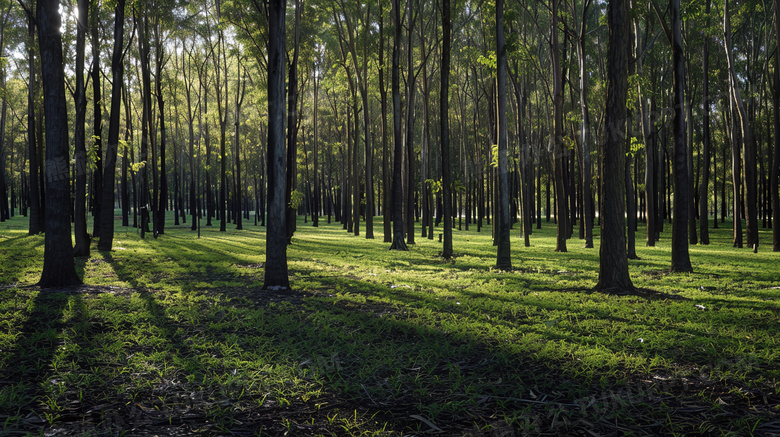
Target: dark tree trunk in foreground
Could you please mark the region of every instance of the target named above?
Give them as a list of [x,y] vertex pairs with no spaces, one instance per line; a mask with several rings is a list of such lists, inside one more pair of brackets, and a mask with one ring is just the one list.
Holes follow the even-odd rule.
[[268,5],[269,38],[268,43],[268,159],[267,163],[268,179],[268,211],[266,241],[266,264],[263,289],[267,290],[290,289],[287,261],[287,240],[285,195],[286,184],[285,116],[284,112],[285,98],[285,22],[286,0],[269,0]]
[[[449,132],[449,93],[451,50],[451,11],[450,0],[443,0],[442,7],[442,15],[443,43],[441,65],[440,121],[441,149],[442,177],[442,196],[444,221],[442,258],[449,259],[453,256],[452,235],[452,183]],[[499,0],[502,8],[504,0]]]
[[496,221],[498,226],[497,245],[497,255],[496,268],[504,270],[508,270],[512,268],[511,257],[510,232],[511,228],[509,206],[509,190],[507,152],[508,134],[506,110],[507,49],[504,34],[504,0],[496,0],[496,31],[498,107],[497,118],[498,124],[498,216]]
[[114,228],[113,206],[114,202],[114,184],[120,132],[120,115],[122,104],[122,88],[124,69],[123,55],[124,43],[124,12],[125,0],[119,0],[115,8],[114,47],[112,57],[112,92],[109,125],[108,140],[105,159],[102,196],[101,233],[98,245],[98,250],[112,250]]
[[76,87],[74,96],[76,113],[75,114],[74,138],[76,162],[76,174],[74,200],[74,229],[75,239],[74,256],[81,257],[90,257],[90,240],[87,230],[86,203],[87,162],[85,125],[86,111],[87,106],[84,75],[85,53],[85,44],[87,25],[89,0],[78,0],[78,11],[79,17],[77,25],[76,64]]
[[403,196],[402,187],[402,169],[403,151],[401,124],[400,79],[400,53],[401,35],[400,0],[392,0],[392,13],[394,28],[394,35],[392,69],[392,82],[393,120],[394,148],[392,194],[393,239],[390,250],[409,250],[404,240]]
[[599,280],[596,289],[601,291],[620,292],[632,292],[634,287],[629,276],[626,247],[625,200],[625,128],[627,109],[629,46],[629,5],[628,0],[613,0],[609,3],[607,12],[609,33],[607,56],[607,91],[604,141],[600,145],[599,158],[602,171],[601,194],[602,207],[600,211],[601,231]]
[[673,211],[672,253],[671,272],[692,272],[692,268],[689,253],[688,228],[690,193],[691,188],[688,179],[688,158],[685,119],[684,91],[685,87],[685,70],[683,54],[680,9],[680,0],[671,0],[670,6],[672,13],[672,41],[674,80],[673,102],[674,107],[673,128],[673,138],[674,142],[673,153],[674,190]]
[[44,264],[39,286],[44,287],[52,287],[76,285],[82,283],[75,270],[71,236],[70,213],[69,152],[67,110],[65,94],[62,42],[60,32],[61,21],[58,0],[38,0],[37,9],[38,32],[41,58],[46,137],[46,207]]

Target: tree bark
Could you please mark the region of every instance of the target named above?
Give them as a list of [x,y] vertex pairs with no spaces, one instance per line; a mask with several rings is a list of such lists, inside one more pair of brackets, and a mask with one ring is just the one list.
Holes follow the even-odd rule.
[[115,10],[114,45],[112,57],[112,87],[111,110],[109,122],[108,144],[105,161],[103,182],[102,203],[103,211],[101,217],[102,222],[100,226],[101,232],[98,249],[107,251],[112,249],[114,230],[113,206],[114,202],[114,183],[119,140],[120,120],[122,101],[122,87],[124,71],[123,53],[124,47],[124,0],[118,0]]
[[102,95],[100,44],[99,10],[98,2],[93,2],[93,6],[91,26],[92,50],[92,63],[91,78],[93,90],[93,134],[95,163],[94,163],[92,195],[93,199],[92,205],[93,209],[93,237],[100,238],[101,234],[100,226],[102,225],[101,215],[103,211],[102,205],[103,179],[103,153],[102,146],[103,142],[102,133],[103,128]]
[[609,37],[607,52],[607,91],[604,140],[600,143],[599,154],[602,178],[600,197],[602,204],[600,211],[601,225],[600,262],[599,279],[596,289],[601,291],[625,293],[633,291],[634,287],[629,275],[626,247],[625,200],[625,127],[627,111],[628,69],[630,48],[626,35],[629,35],[629,0],[611,0],[608,6],[607,15]]
[[774,129],[774,154],[771,172],[770,182],[772,207],[773,239],[773,251],[776,252],[780,251],[780,190],[777,188],[780,183],[780,56],[778,56],[777,51],[780,46],[780,0],[774,0],[775,20],[776,52],[774,59],[774,73],[773,77],[774,83],[773,103],[774,113],[773,117]]
[[268,43],[268,159],[267,164],[268,186],[268,212],[266,242],[266,266],[263,286],[264,290],[285,290],[290,288],[288,273],[287,254],[286,206],[285,202],[287,165],[286,161],[285,138],[285,24],[286,0],[269,0],[268,7],[269,36]]
[[77,40],[76,47],[76,87],[74,96],[76,113],[75,114],[74,139],[76,162],[76,173],[74,201],[74,233],[75,238],[74,257],[90,257],[90,240],[87,230],[86,202],[87,163],[85,124],[87,106],[84,75],[85,55],[85,44],[89,6],[89,0],[78,0]]
[[46,209],[44,263],[41,278],[38,284],[42,287],[56,287],[78,285],[81,281],[76,272],[71,238],[70,213],[69,149],[67,111],[65,92],[62,46],[60,31],[61,22],[58,0],[37,0],[37,22],[42,72],[42,81],[44,100],[46,139]]
[[[450,0],[442,0],[442,38],[443,43],[441,61],[440,121],[442,178],[442,196],[444,220],[442,257],[449,260],[453,255],[452,230],[452,184],[449,127],[449,94],[451,51],[451,9]],[[503,8],[503,0],[499,0],[500,8]]]
[[29,210],[29,235],[35,235],[41,233],[45,228],[41,189],[43,189],[40,183],[38,147],[37,142],[35,108],[36,82],[35,43],[35,18],[31,16],[28,19],[28,43],[27,41],[29,69],[28,104],[27,130],[28,148],[29,170],[28,198]]
[[682,41],[680,7],[680,0],[669,0],[672,13],[672,38],[674,89],[673,98],[674,105],[673,132],[674,146],[673,150],[674,164],[673,168],[674,172],[673,228],[672,235],[671,272],[693,272],[688,247],[688,230],[690,192],[688,173],[688,156],[685,121],[685,71]]
[[567,203],[565,185],[564,165],[566,159],[563,144],[563,90],[564,80],[562,76],[562,71],[558,33],[558,10],[560,0],[552,0],[551,27],[551,48],[553,79],[553,105],[554,111],[552,149],[555,196],[555,215],[557,226],[556,252],[567,252],[567,245],[566,240],[569,234]]
[[393,239],[390,250],[408,250],[404,237],[403,197],[402,184],[403,144],[401,126],[400,77],[400,53],[401,37],[400,0],[392,0],[392,12],[394,31],[392,70],[392,88],[393,114],[394,154],[392,190],[393,216]]
[[[507,156],[508,138],[506,96],[507,62],[507,49],[504,34],[504,0],[496,0],[496,42],[497,64],[497,92],[498,106],[497,110],[498,132],[498,213],[497,222],[498,228],[496,269],[510,270],[512,266],[511,258],[510,232],[511,228],[509,204],[508,160]],[[552,33],[557,34],[557,30],[553,29]]]
[[[710,243],[709,238],[709,225],[708,218],[710,166],[711,154],[711,141],[710,128],[711,118],[710,114],[709,79],[709,36],[705,33],[703,34],[702,63],[703,80],[702,85],[703,98],[702,102],[703,108],[703,143],[701,175],[702,179],[699,188],[699,200],[700,244],[707,245]],[[711,8],[711,1],[707,0],[706,13],[709,16]]]

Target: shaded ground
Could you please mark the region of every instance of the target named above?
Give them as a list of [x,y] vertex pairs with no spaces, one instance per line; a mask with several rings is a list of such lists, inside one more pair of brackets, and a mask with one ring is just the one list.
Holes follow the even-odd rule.
[[[236,392],[203,391],[203,384],[185,381],[182,375],[176,375],[132,396],[121,392],[108,396],[105,389],[132,384],[133,374],[124,374],[79,393],[64,391],[56,419],[47,424],[48,415],[55,412],[46,405],[31,405],[16,413],[13,422],[8,411],[0,413],[0,419],[7,420],[2,435],[44,434],[53,436],[90,435],[178,436],[183,435],[420,435],[436,434],[447,435],[660,435],[672,430],[692,434],[745,433],[759,435],[780,435],[779,396],[772,390],[743,386],[728,378],[713,380],[708,369],[681,366],[673,376],[660,371],[623,380],[604,380],[590,386],[581,398],[568,398],[563,394],[580,383],[567,378],[544,363],[523,359],[515,363],[487,362],[496,358],[489,348],[478,347],[455,362],[445,363],[424,376],[447,381],[454,369],[470,378],[488,368],[497,386],[503,385],[501,374],[544,375],[544,387],[538,385],[511,396],[454,393],[445,386],[430,385],[434,389],[421,396],[413,390],[396,392],[391,398],[374,399],[367,390],[355,396],[327,392],[306,401],[298,399],[284,405],[269,399],[258,403],[258,395],[236,396]],[[267,292],[238,288],[214,291],[227,296],[227,305],[239,309],[268,308],[284,303],[284,308],[314,317],[318,311],[359,312],[367,318],[403,318],[403,309],[385,304],[358,305],[328,300],[329,293]],[[52,309],[52,304],[80,294],[85,300],[100,293],[129,299],[133,294],[155,296],[159,291],[100,286],[85,286],[59,290],[41,290],[38,299]],[[0,389],[19,379],[39,384],[57,384],[47,369],[35,370],[3,368]],[[451,403],[466,403],[460,414],[445,413],[431,421],[421,414],[419,402],[427,399]],[[50,329],[69,329],[63,321],[42,317],[27,322],[23,335],[36,339]],[[758,368],[755,362],[720,363],[723,373],[747,372],[758,376],[770,369]],[[325,363],[300,362],[300,367],[319,365],[341,372],[351,369],[350,357],[340,357]],[[209,327],[211,336],[252,335],[238,326]],[[409,332],[402,329],[386,333],[387,342],[410,342]],[[198,335],[185,330],[168,339],[180,350],[186,347],[188,335]],[[743,418],[750,418],[742,430],[734,428]],[[502,415],[514,410],[511,424]],[[108,327],[91,325],[90,331]]]

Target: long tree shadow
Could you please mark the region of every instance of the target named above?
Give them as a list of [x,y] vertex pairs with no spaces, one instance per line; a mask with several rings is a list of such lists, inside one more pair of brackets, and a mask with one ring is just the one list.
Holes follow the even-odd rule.
[[[17,310],[20,317],[26,317],[16,336],[17,341],[8,353],[4,353],[0,370],[0,390],[2,402],[0,406],[0,417],[6,418],[3,426],[6,431],[15,430],[33,432],[39,432],[43,425],[59,416],[57,397],[63,381],[52,379],[52,361],[60,345],[60,333],[63,328],[63,312],[68,302],[68,294],[58,291],[42,290],[35,293],[35,297],[28,298]],[[45,406],[41,409],[35,407],[41,404]]]

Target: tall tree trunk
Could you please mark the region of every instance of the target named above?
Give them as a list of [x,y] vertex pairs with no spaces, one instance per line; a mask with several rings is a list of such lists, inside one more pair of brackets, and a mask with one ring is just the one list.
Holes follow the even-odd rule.
[[[236,86],[235,113],[235,153],[234,158],[236,173],[235,175],[236,181],[234,189],[234,196],[236,207],[236,212],[235,217],[237,230],[242,230],[243,226],[241,210],[242,200],[242,192],[243,188],[241,172],[240,147],[240,125],[241,109],[244,99],[246,84],[246,75],[242,78],[237,76],[237,80],[241,82],[240,86]],[[239,75],[241,69],[240,60],[239,62]]]
[[553,79],[553,102],[554,112],[552,153],[553,157],[553,166],[556,208],[555,212],[557,227],[556,252],[567,252],[566,240],[569,234],[567,203],[565,185],[564,165],[566,158],[563,146],[563,90],[564,80],[562,76],[562,71],[558,33],[558,12],[560,0],[552,0],[551,27],[551,48]]
[[601,189],[600,198],[602,205],[600,209],[601,231],[599,280],[596,289],[611,292],[629,292],[635,290],[629,275],[626,249],[625,198],[625,127],[627,111],[628,71],[630,48],[626,35],[630,33],[629,23],[629,0],[611,0],[608,5],[607,16],[609,36],[607,54],[607,91],[604,141],[600,142],[599,155],[602,179],[600,185]]
[[[122,227],[129,227],[130,199],[130,191],[128,187],[128,174],[130,162],[129,163],[128,149],[133,147],[130,137],[131,127],[126,125],[131,124],[130,117],[126,117],[125,145],[123,148],[123,154],[121,172],[122,187],[121,188],[122,210]],[[124,82],[122,84],[122,99],[125,106],[125,110],[129,115],[129,108],[127,100],[127,88]]]
[[92,62],[91,78],[93,90],[93,131],[95,164],[93,174],[93,186],[92,190],[93,202],[93,237],[100,238],[101,234],[100,226],[102,225],[101,215],[103,211],[102,204],[103,180],[103,152],[102,148],[103,140],[102,133],[103,129],[102,96],[100,45],[99,6],[97,1],[93,5],[91,24],[92,52],[93,57]]
[[674,91],[673,96],[674,106],[673,129],[674,146],[673,150],[674,162],[674,186],[673,221],[671,267],[671,272],[692,272],[692,268],[688,248],[688,220],[692,219],[689,215],[690,189],[688,175],[688,157],[685,118],[685,70],[682,41],[680,7],[680,0],[670,0],[670,6],[672,13],[672,41],[674,81]]
[[413,0],[407,0],[407,53],[407,81],[406,118],[406,137],[405,141],[406,151],[406,179],[408,182],[406,185],[406,230],[407,244],[415,244],[414,224],[415,222],[415,185],[414,180],[415,176],[414,129],[414,117],[416,82],[416,76],[413,63],[414,56],[413,43],[413,31],[414,25]]
[[588,11],[591,1],[586,0],[583,10],[582,20],[579,37],[579,43],[577,47],[580,72],[580,105],[582,121],[581,130],[581,157],[580,161],[581,167],[581,174],[583,190],[582,221],[584,225],[585,235],[585,248],[593,248],[593,217],[591,159],[590,156],[591,148],[590,119],[587,99],[588,83],[588,74],[586,66],[586,26],[588,15]]
[[[709,187],[711,151],[710,118],[709,75],[709,37],[705,32],[702,51],[702,68],[703,80],[702,85],[703,99],[702,103],[703,107],[703,151],[702,166],[700,171],[702,179],[699,188],[699,210],[700,232],[700,243],[704,245],[709,245],[709,224],[708,220],[709,202]],[[709,16],[711,8],[711,1],[707,0],[706,9],[707,16]]]
[[771,172],[770,182],[773,220],[773,251],[777,252],[780,251],[780,190],[777,188],[780,183],[780,56],[778,56],[777,51],[780,46],[780,0],[774,0],[776,48],[773,80],[774,80],[773,106],[774,110],[773,120],[774,126],[774,154]]
[[292,59],[289,63],[288,92],[287,132],[286,189],[286,221],[287,241],[290,245],[296,228],[296,210],[291,206],[292,196],[292,191],[296,190],[297,180],[297,161],[298,109],[299,92],[298,75],[298,66],[300,54],[301,24],[301,18],[303,6],[303,0],[295,0],[294,43]]
[[[511,259],[510,233],[511,229],[509,205],[509,192],[507,152],[508,146],[507,110],[506,103],[507,49],[504,34],[504,0],[496,0],[496,42],[497,64],[497,94],[498,106],[497,111],[498,133],[498,211],[497,222],[498,228],[496,268],[503,270],[510,270],[512,266]],[[556,30],[552,31],[557,34]]]
[[28,202],[30,211],[29,218],[29,235],[35,235],[41,233],[44,229],[44,214],[42,200],[39,170],[39,158],[36,132],[35,101],[37,80],[36,76],[35,49],[35,18],[31,16],[28,19],[28,40],[27,44],[28,52],[29,72],[28,101],[27,133],[28,143],[29,174],[28,195]]
[[268,150],[267,170],[268,180],[268,212],[266,242],[266,266],[263,286],[264,290],[284,290],[290,287],[288,274],[287,255],[286,205],[285,200],[286,189],[285,185],[287,169],[285,147],[285,119],[284,115],[285,93],[285,22],[286,0],[269,0],[268,7],[269,36],[268,43]]
[[[443,233],[443,244],[442,257],[449,260],[453,255],[452,232],[452,179],[449,128],[449,94],[451,51],[451,9],[450,0],[442,0],[442,38],[443,43],[441,59],[441,81],[440,104],[440,120],[442,179],[442,197],[444,222]],[[503,0],[499,0],[501,8],[503,8]]]
[[89,0],[79,0],[77,5],[78,9],[76,54],[76,62],[75,115],[74,138],[76,162],[76,173],[74,203],[74,233],[75,238],[74,257],[90,257],[90,240],[87,230],[86,202],[87,162],[85,124],[87,103],[86,97],[84,73],[85,57],[85,45],[89,6]]
[[379,46],[379,83],[381,114],[382,141],[383,159],[383,200],[382,204],[384,243],[392,243],[393,239],[392,232],[392,214],[393,208],[392,204],[393,200],[392,194],[393,192],[391,178],[390,161],[390,157],[388,149],[388,137],[387,102],[387,91],[385,83],[385,72],[384,67],[385,63],[384,50],[385,43],[384,32],[384,8],[380,8],[379,17],[379,33],[380,37]]
[[150,203],[149,196],[149,179],[148,175],[150,166],[157,166],[153,159],[150,165],[148,156],[149,150],[149,139],[151,135],[149,127],[151,123],[151,84],[149,60],[150,56],[149,52],[148,27],[147,17],[136,17],[139,26],[139,45],[140,61],[142,73],[142,99],[143,103],[142,116],[142,131],[140,155],[141,162],[145,163],[141,170],[141,194],[140,198],[141,212],[141,238],[145,238],[145,233],[150,231],[148,227],[150,220],[150,204],[154,202],[154,197]]
[[64,74],[61,35],[59,30],[61,25],[58,0],[37,0],[37,18],[38,36],[41,59],[46,135],[46,206],[44,265],[39,285],[43,287],[54,287],[76,285],[82,283],[76,272],[71,237],[70,214],[69,149],[67,111],[65,96]]
[[161,34],[159,18],[155,18],[154,30],[155,42],[155,63],[156,67],[155,84],[155,92],[157,99],[157,109],[159,120],[160,142],[159,146],[160,154],[159,185],[159,191],[155,200],[157,203],[155,219],[156,221],[156,235],[160,235],[164,234],[166,213],[168,198],[168,188],[166,163],[167,134],[165,120],[164,101],[162,89],[162,73],[165,63],[164,45],[161,39]]
[[[729,7],[729,0],[724,0],[724,45],[727,57],[732,97],[736,105],[741,130],[742,146],[742,153],[744,177],[746,233],[746,241],[749,246],[757,250],[758,240],[756,185],[756,169],[755,140],[748,112],[742,99],[734,64],[731,42],[731,35]],[[735,221],[738,215],[735,211]]]
[[[124,0],[118,0],[115,10],[114,45],[112,57],[112,86],[111,109],[109,122],[108,143],[105,162],[103,182],[102,203],[103,211],[101,217],[102,222],[100,226],[101,233],[98,246],[99,250],[111,250],[114,232],[113,206],[114,202],[114,183],[119,140],[120,120],[122,101],[122,88],[124,69],[123,55],[124,45]],[[131,114],[126,114],[127,118]]]
[[392,191],[393,215],[393,239],[390,250],[408,250],[404,237],[403,197],[402,184],[403,144],[401,126],[400,76],[400,53],[401,37],[400,0],[392,0],[392,11],[394,34],[392,68],[392,83],[393,117],[394,153]]

